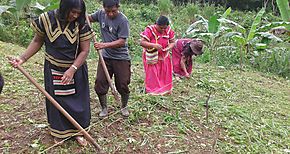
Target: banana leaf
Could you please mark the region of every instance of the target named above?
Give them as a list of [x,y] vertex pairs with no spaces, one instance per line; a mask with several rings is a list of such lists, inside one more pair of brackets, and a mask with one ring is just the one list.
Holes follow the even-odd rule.
[[212,33],[216,33],[218,31],[219,25],[219,20],[218,22],[217,17],[218,16],[214,15],[210,17],[208,24],[208,32]]
[[18,11],[22,10],[22,8],[31,3],[31,0],[16,0],[16,10]]
[[284,26],[285,27],[290,26],[290,22],[274,22],[264,25],[257,29],[257,31],[262,32],[268,31],[274,28]]
[[[283,21],[290,22],[290,13],[289,4],[289,0],[276,0],[277,4],[278,7],[283,20]],[[289,31],[290,29],[289,29],[290,27],[290,26],[288,26],[287,28]]]
[[258,13],[255,18],[253,22],[247,38],[247,42],[254,38],[257,28],[257,26],[261,23],[261,19],[263,15],[265,12],[265,8],[262,8]]
[[278,42],[282,42],[284,41],[280,38],[268,32],[259,32],[255,34],[257,35],[255,36],[260,36],[264,38],[266,38],[270,40],[272,40]]
[[230,11],[232,10],[230,6],[223,14],[221,18],[227,18],[227,16],[232,12]]
[[236,27],[243,33],[247,32],[246,31],[246,29],[244,27],[237,23],[231,20],[223,18],[217,20],[219,21],[219,22],[224,24],[228,24],[232,26]]
[[6,6],[2,5],[1,7],[0,5],[0,15],[2,15],[2,13],[9,11],[7,10],[13,7],[9,6]]

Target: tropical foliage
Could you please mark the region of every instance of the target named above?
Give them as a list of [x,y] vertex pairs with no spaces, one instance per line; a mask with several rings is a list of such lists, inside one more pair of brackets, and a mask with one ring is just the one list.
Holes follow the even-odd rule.
[[[101,120],[97,118],[98,106],[97,96],[93,90],[96,68],[97,55],[92,47],[88,60],[92,108],[91,133],[108,153],[253,153],[289,153],[289,106],[290,50],[289,15],[289,6],[284,4],[287,0],[277,0],[278,10],[273,12],[269,6],[272,1],[248,0],[227,0],[236,5],[235,7],[215,6],[213,2],[192,0],[187,5],[188,0],[124,0],[121,6],[122,12],[129,18],[131,34],[128,42],[132,59],[132,78],[130,86],[131,96],[129,104],[131,112],[130,118],[124,120],[117,115],[118,104],[114,104],[113,97],[109,96],[109,108],[115,113],[107,119]],[[0,5],[0,70],[6,81],[4,93],[0,95],[0,129],[1,135],[0,152],[7,153],[35,153],[39,152],[48,153],[94,153],[92,147],[81,148],[70,140],[65,145],[54,148],[46,131],[47,127],[45,113],[44,97],[28,83],[24,77],[7,63],[6,56],[11,55],[18,55],[23,52],[34,35],[29,25],[30,21],[43,12],[57,8],[59,0],[1,0]],[[148,24],[153,24],[160,13],[170,16],[171,24],[176,33],[176,38],[188,37],[201,39],[205,42],[204,55],[195,58],[195,66],[190,80],[174,80],[174,93],[170,96],[162,96],[152,97],[145,94],[143,85],[144,77],[141,55],[142,49],[139,44],[140,34]],[[42,64],[43,54],[39,52],[23,66],[43,85]],[[94,1],[86,0],[87,9],[88,13],[92,13],[98,8],[102,7],[100,1]],[[267,8],[250,9],[247,2],[267,2]],[[244,2],[244,7],[252,11],[237,11],[237,5]],[[98,24],[92,25],[97,35],[97,39],[101,41]]]

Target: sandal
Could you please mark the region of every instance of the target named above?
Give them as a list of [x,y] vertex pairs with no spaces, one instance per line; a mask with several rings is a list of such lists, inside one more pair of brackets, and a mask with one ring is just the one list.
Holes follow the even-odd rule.
[[75,138],[78,143],[82,146],[84,147],[87,146],[88,143],[86,139],[82,136],[76,136]]
[[55,137],[53,137],[53,139],[54,143],[58,145],[62,145],[64,143],[63,139]]

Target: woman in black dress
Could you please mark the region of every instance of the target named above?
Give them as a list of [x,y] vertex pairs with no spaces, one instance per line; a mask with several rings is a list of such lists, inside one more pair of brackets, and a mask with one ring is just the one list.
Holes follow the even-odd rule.
[[[59,9],[54,10],[41,14],[38,19],[34,20],[31,25],[35,33],[35,35],[32,41],[24,53],[18,58],[11,61],[14,67],[23,64],[39,50],[44,43],[45,47],[44,76],[46,90],[71,116],[84,128],[89,127],[91,114],[90,112],[88,72],[87,66],[85,60],[89,52],[89,48],[90,40],[93,36],[88,25],[85,22],[85,16],[86,8],[83,0],[61,0]],[[51,104],[51,102],[46,98],[46,107],[50,133],[54,138],[56,142],[60,139],[66,138],[74,134],[79,131]],[[75,136],[76,140],[82,145],[86,145],[87,143],[85,139],[81,136]]]

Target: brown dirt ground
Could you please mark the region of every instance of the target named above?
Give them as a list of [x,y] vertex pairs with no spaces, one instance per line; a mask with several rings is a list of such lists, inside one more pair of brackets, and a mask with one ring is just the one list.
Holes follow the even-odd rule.
[[[146,128],[154,126],[154,122],[149,119],[142,119],[132,125],[128,125],[127,119],[123,119],[119,114],[111,115],[115,112],[113,108],[110,108],[111,117],[106,119],[101,120],[96,117],[97,109],[96,105],[92,105],[92,117],[90,133],[95,140],[105,149],[105,153],[166,153],[170,152],[191,153],[212,153],[215,145],[216,140],[220,137],[220,128],[218,128],[214,131],[209,130],[201,124],[198,119],[192,119],[198,125],[199,129],[197,132],[187,131],[186,134],[182,135],[169,125],[164,125],[164,129],[160,133],[158,130],[150,132],[141,132]],[[45,150],[54,145],[52,138],[49,134],[47,127],[42,127],[38,124],[46,124],[46,118],[44,104],[42,103],[34,103],[28,102],[25,98],[20,102],[12,98],[8,98],[1,96],[0,103],[3,106],[7,105],[7,111],[0,111],[0,140],[1,138],[0,149],[0,153],[28,153]],[[56,153],[60,151],[78,153],[94,152],[92,145],[84,148],[79,146],[71,139],[60,146],[54,147],[45,152]],[[36,92],[32,92],[35,96],[35,98],[39,97],[40,102],[45,99]],[[33,148],[33,143],[37,144],[38,148]],[[161,108],[162,111],[167,109]],[[159,135],[161,134],[169,134],[167,135]]]

